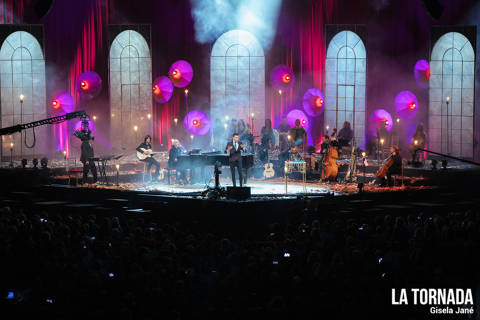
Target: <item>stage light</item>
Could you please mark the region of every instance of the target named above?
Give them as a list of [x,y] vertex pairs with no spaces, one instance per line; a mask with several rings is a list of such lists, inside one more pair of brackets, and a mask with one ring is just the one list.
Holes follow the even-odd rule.
[[282,90],[278,90],[278,92],[281,96],[282,94]]
[[287,137],[288,140],[291,140],[291,136],[289,134]]
[[115,115],[113,112],[111,115],[112,118],[116,116]]
[[136,133],[138,130],[138,126],[136,125],[134,125],[133,129]]
[[306,124],[306,120],[304,119],[302,119],[301,122],[302,125],[305,125]]
[[362,152],[362,157],[365,158],[366,156],[366,152]]
[[450,96],[447,96],[446,99],[446,100],[447,105],[450,101]]
[[181,79],[182,75],[180,71],[178,69],[174,69],[172,72],[172,77],[176,80],[177,80]]
[[388,120],[384,120],[385,122],[385,128],[387,128],[389,124],[389,121]]
[[322,107],[324,102],[322,98],[321,97],[317,97],[316,99],[315,97],[314,103],[315,107],[320,108]]
[[20,94],[19,97],[20,102],[23,103],[25,97],[24,94]]
[[150,119],[151,119],[151,114],[147,114],[147,118]]
[[94,115],[92,118],[94,121],[97,120],[97,117]]
[[176,126],[178,122],[178,118],[174,118],[174,122]]
[[161,91],[158,85],[156,83],[153,87],[153,94],[156,95],[160,95],[161,93]]
[[291,80],[291,76],[288,74],[284,74],[282,78],[282,82],[286,84],[288,84]]
[[10,149],[13,150],[14,144],[12,141],[10,144]]
[[63,152],[64,159],[66,159],[67,155],[67,151],[65,149]]
[[194,139],[194,135],[190,135],[191,140],[193,140]]
[[329,125],[326,125],[326,129],[328,132],[329,128]]
[[383,146],[384,143],[384,139],[381,139],[380,142]]
[[89,89],[89,83],[86,81],[84,80],[80,82],[80,85],[81,89],[85,91]]
[[118,164],[116,164],[116,168],[117,172],[119,171],[120,167],[120,165]]
[[416,108],[416,104],[412,102],[413,103],[410,103],[408,107],[410,110],[414,110]]
[[224,124],[225,131],[227,129],[228,125],[226,124]]
[[417,145],[418,143],[418,141],[416,140],[414,140],[414,145]]
[[200,125],[200,121],[196,119],[192,121],[193,126],[198,127]]
[[252,120],[254,117],[254,113],[252,111],[251,116]]
[[229,121],[227,120],[229,120],[229,116],[227,114],[225,117],[225,120]]
[[400,122],[400,118],[397,118],[396,121],[398,124]]
[[52,107],[56,110],[58,110],[61,106],[60,102],[56,99],[55,98],[52,102]]
[[186,89],[184,91],[186,96],[187,94],[188,96],[189,91],[190,90]]

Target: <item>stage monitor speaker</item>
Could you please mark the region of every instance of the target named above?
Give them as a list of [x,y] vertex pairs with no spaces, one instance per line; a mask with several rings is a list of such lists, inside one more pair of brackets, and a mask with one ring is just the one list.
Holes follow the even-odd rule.
[[232,187],[228,186],[227,189],[227,199],[241,200],[245,200],[250,198],[251,196],[251,188],[249,187]]

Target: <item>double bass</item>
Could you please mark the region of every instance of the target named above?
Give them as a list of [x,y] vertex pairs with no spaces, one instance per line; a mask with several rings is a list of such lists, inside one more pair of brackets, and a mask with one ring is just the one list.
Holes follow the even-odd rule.
[[[334,146],[332,146],[331,142],[330,142],[326,153],[322,162],[322,163],[321,179],[323,180],[327,179],[328,180],[335,180],[337,176],[338,172],[338,166],[336,162],[338,158],[338,152]],[[336,133],[337,133],[337,129],[335,128],[332,133],[331,138],[335,137]]]
[[394,161],[394,154],[392,153],[384,162],[377,172],[376,175],[376,177],[383,179],[384,179],[387,172],[389,168],[393,165]]

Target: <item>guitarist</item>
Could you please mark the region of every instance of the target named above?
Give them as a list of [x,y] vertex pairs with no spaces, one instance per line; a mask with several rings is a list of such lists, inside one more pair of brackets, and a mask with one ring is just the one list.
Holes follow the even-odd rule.
[[151,141],[152,140],[150,135],[148,135],[144,137],[144,142],[139,145],[135,150],[148,156],[143,160],[140,160],[148,163],[147,168],[147,173],[149,173],[151,169],[152,165],[155,166],[155,175],[151,177],[151,181],[156,180],[159,174],[160,164],[157,160],[153,158],[153,156],[149,154],[152,150]]
[[235,168],[236,167],[238,171],[240,182],[240,187],[244,186],[243,185],[242,161],[241,150],[245,151],[245,147],[243,143],[239,141],[239,137],[238,133],[234,133],[232,137],[232,141],[228,142],[224,152],[229,154],[229,161],[231,172],[233,186],[236,187]]

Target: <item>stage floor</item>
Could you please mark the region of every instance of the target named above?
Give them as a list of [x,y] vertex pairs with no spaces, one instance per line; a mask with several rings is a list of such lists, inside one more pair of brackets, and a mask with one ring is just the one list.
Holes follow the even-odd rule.
[[[276,181],[272,180],[266,181],[250,181],[246,186],[251,188],[251,195],[281,195],[320,194],[333,193],[335,196],[340,194],[325,186],[319,184],[307,183],[304,185],[298,182],[289,182],[286,190],[284,182],[279,179],[275,179]],[[161,192],[165,192],[174,194],[193,193],[205,191],[207,187],[205,184],[170,185],[163,183],[152,183],[150,184],[137,184],[135,191],[144,192],[150,192],[154,191]],[[232,186],[231,182],[221,183],[222,187]]]

